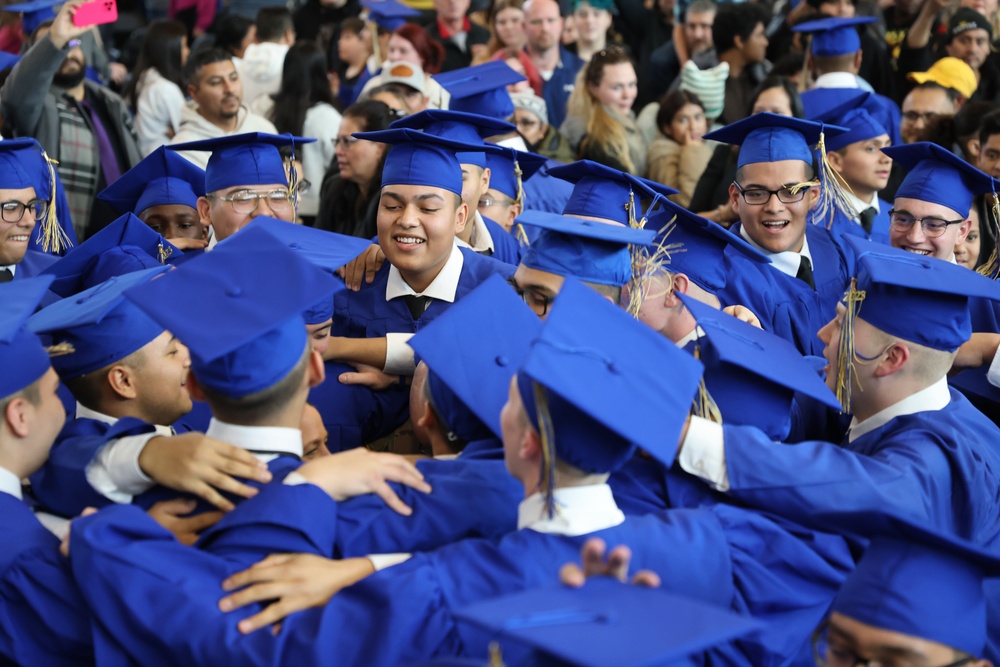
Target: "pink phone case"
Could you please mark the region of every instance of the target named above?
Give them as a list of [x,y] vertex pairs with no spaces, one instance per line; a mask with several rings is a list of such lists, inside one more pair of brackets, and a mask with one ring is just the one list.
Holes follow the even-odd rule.
[[82,5],[77,9],[73,17],[73,24],[79,27],[111,23],[117,20],[118,13],[116,0],[93,0]]

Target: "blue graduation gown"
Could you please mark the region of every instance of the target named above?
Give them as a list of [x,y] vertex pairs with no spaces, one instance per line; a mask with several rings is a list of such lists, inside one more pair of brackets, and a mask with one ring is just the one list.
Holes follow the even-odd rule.
[[946,531],[985,547],[1000,547],[1000,517],[996,510],[1000,497],[1000,430],[952,388],[950,404],[938,411],[926,411],[894,418],[885,425],[840,446],[824,442],[804,442],[791,446],[772,442],[755,429],[736,426],[724,426],[725,448],[730,485],[729,495],[742,503],[806,523],[813,514],[832,509],[884,510],[919,519],[937,530]]
[[890,245],[890,222],[888,211],[892,208],[891,204],[879,198],[879,211],[873,220],[871,234],[867,234],[855,218],[850,218],[839,209],[835,211],[833,222],[828,225],[826,221],[810,219],[812,223],[828,229],[846,259],[849,269],[853,269],[856,261],[853,250],[846,240],[845,236],[853,236],[867,239],[879,243]]
[[17,266],[14,276],[15,280],[34,277],[56,262],[60,258],[57,256],[28,249],[26,252],[24,258]]
[[498,223],[484,216],[483,217],[484,223],[489,232],[494,244],[494,250],[491,256],[494,259],[515,266],[519,265],[521,257],[521,247],[514,235],[508,232]]

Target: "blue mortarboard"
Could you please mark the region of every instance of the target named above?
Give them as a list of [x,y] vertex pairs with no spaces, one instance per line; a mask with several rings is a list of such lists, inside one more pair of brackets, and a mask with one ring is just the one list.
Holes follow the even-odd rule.
[[819,143],[821,135],[829,139],[846,132],[847,128],[769,113],[757,113],[705,135],[706,139],[739,146],[738,167],[761,162],[772,162],[786,160],[799,160],[813,165],[812,147]]
[[450,94],[449,110],[468,112],[501,119],[509,118],[514,112],[514,107],[506,86],[527,80],[525,76],[517,72],[501,59],[438,74],[432,77]]
[[394,145],[387,154],[383,165],[382,187],[399,184],[438,187],[462,196],[462,175],[460,163],[456,157],[457,153],[469,153],[488,150],[485,144],[469,144],[408,128],[397,128],[381,131],[355,133],[353,137]]
[[[511,148],[505,148],[500,152],[490,152],[486,154],[486,165],[490,170],[490,187],[508,196],[515,201],[520,200],[522,193],[521,182],[529,178],[546,164],[547,158],[537,154],[521,151]],[[521,172],[520,176],[515,172],[518,167]]]
[[[554,450],[558,458],[588,473],[610,473],[626,462],[638,445],[669,467],[675,458],[678,440],[701,377],[702,365],[665,338],[592,290],[576,281],[567,280],[518,374],[518,386],[525,409],[534,427],[540,429],[540,415],[547,413],[551,426]],[[537,399],[532,383],[541,387],[547,408]]]
[[[433,135],[461,142],[475,145],[484,144],[485,138],[514,131],[515,127],[506,121],[476,114],[445,110],[430,109],[396,120],[389,127],[393,129],[404,128],[424,131]],[[461,164],[474,164],[482,168],[486,167],[485,153],[481,150],[476,152],[460,153],[455,155]]]
[[[510,381],[526,356],[531,342],[541,328],[542,323],[500,276],[491,276],[472,292],[457,302],[445,313],[410,339],[409,344],[430,369],[428,380],[435,407],[441,415],[449,432],[455,439],[467,442],[502,436],[500,428],[500,412],[507,400]],[[476,345],[469,345],[467,341],[476,341]]]
[[42,183],[41,175],[48,176],[41,148],[37,141],[31,138],[6,139],[0,143],[0,188],[7,189],[21,189],[31,187],[35,188],[37,198],[48,199],[50,185],[46,182]]
[[815,57],[832,57],[856,53],[861,50],[860,38],[858,34],[857,26],[875,22],[877,18],[870,16],[858,16],[847,18],[829,17],[805,22],[793,27],[793,32],[812,34],[811,52]]
[[641,217],[640,199],[653,197],[657,194],[676,194],[676,190],[661,185],[657,191],[652,189],[649,182],[626,173],[588,160],[580,160],[570,164],[549,169],[549,175],[576,184],[562,214],[601,218],[628,225],[631,217],[638,221]]
[[263,228],[243,229],[227,243],[184,263],[164,277],[129,292],[126,297],[177,336],[191,351],[193,373],[202,386],[231,398],[241,398],[271,387],[289,374],[301,359],[308,343],[302,312],[334,290],[332,276],[291,250]]
[[1000,302],[1000,284],[963,267],[931,257],[918,255],[853,236],[847,239],[857,257],[856,272],[857,290],[864,292],[863,298],[855,296],[854,302],[861,304],[856,316],[888,334],[938,350],[953,351],[970,338],[972,331],[967,299],[974,296]]
[[98,198],[109,203],[121,213],[131,212],[139,215],[149,207],[167,204],[180,204],[196,208],[198,197],[205,194],[206,176],[204,171],[172,150],[162,146],[155,150],[100,193]]
[[181,251],[131,213],[126,213],[47,268],[43,273],[53,275],[57,278],[50,289],[64,298],[103,282],[112,277],[162,265],[169,257],[181,257]]
[[52,280],[51,276],[40,276],[0,284],[0,303],[4,304],[0,316],[0,367],[3,371],[0,375],[0,398],[9,396],[33,384],[51,367],[49,356],[36,335],[25,327],[26,322],[44,297]]
[[162,333],[166,329],[124,298],[124,291],[149,282],[170,269],[160,266],[115,277],[89,288],[70,298],[65,298],[46,307],[28,320],[28,326],[33,332],[50,334],[54,348],[65,347],[65,352],[52,356],[52,366],[63,379],[76,378],[114,363],[137,351]]
[[33,1],[9,5],[3,8],[4,11],[22,14],[22,28],[25,35],[29,36],[44,22],[56,17],[56,8],[64,4],[64,0],[33,0]]
[[[266,216],[258,216],[245,228],[258,227],[263,229],[307,260],[331,274],[365,251],[371,244],[370,240],[291,223]],[[333,318],[333,293],[347,288],[340,277],[334,277],[331,285],[332,291],[305,310],[303,314],[306,325],[320,324]],[[219,243],[217,248],[229,243],[235,236]]]
[[730,246],[752,261],[759,263],[769,263],[769,259],[739,236],[669,200],[665,200],[659,210],[649,215],[646,228],[654,230],[657,234],[654,244],[660,253],[666,254],[663,270],[674,273],[685,273],[696,285],[714,294],[726,286],[727,279],[724,255],[726,248]]
[[707,390],[721,412],[723,423],[756,426],[778,441],[787,437],[793,396],[797,392],[836,410],[841,407],[834,394],[806,360],[790,343],[685,295],[678,295],[705,335],[697,340],[698,357],[704,365],[704,379]]
[[900,166],[909,171],[896,192],[895,198],[910,198],[942,205],[963,217],[967,217],[975,195],[997,192],[998,181],[946,149],[930,142],[919,142],[883,149],[884,153]]
[[983,548],[948,533],[940,532],[912,520],[873,511],[863,512],[825,513],[814,517],[814,521],[842,533],[851,533],[871,537],[871,542],[856,567],[848,576],[834,600],[831,610],[868,625],[936,642],[973,656],[981,656],[987,641],[987,602],[983,587],[984,580],[1000,577],[1000,557]]
[[294,153],[295,146],[316,141],[288,134],[276,135],[258,132],[252,132],[168,145],[169,150],[212,151],[205,172],[204,192],[210,193],[232,187],[290,183],[279,148],[291,147]]
[[848,132],[829,139],[826,143],[827,150],[832,151],[840,150],[851,144],[889,135],[888,131],[864,108],[852,110],[834,120],[838,125],[848,128]]
[[361,4],[368,10],[368,19],[385,30],[394,31],[406,23],[409,18],[420,16],[419,11],[395,0],[363,0]]
[[505,596],[458,609],[454,615],[462,622],[469,623],[493,633],[502,646],[508,642],[527,645],[541,652],[547,660],[539,663],[591,667],[635,667],[686,663],[685,658],[762,628],[761,622],[724,609],[657,589],[625,584],[608,577],[590,578],[581,589],[553,585]]
[[623,225],[587,220],[541,211],[526,211],[516,220],[520,224],[539,228],[541,232],[522,254],[521,264],[529,268],[593,283],[620,286],[630,282],[634,278],[630,246],[648,246],[656,236],[652,230],[634,228]]
[[813,121],[830,123],[845,127],[848,131],[835,137],[826,138],[826,150],[835,151],[857,142],[876,138],[890,133],[877,118],[885,113],[878,101],[870,92],[857,89],[841,88],[818,88],[802,93],[802,100],[806,118]]

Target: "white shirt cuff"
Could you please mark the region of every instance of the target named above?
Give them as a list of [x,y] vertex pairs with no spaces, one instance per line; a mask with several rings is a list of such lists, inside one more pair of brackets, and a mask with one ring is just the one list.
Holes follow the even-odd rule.
[[403,333],[386,333],[386,358],[384,372],[394,375],[412,375],[415,367],[413,350],[408,344],[408,340],[415,334]]
[[161,435],[155,432],[132,436],[128,436],[109,442],[102,447],[88,465],[85,471],[86,478],[91,487],[114,503],[123,504],[131,503],[134,496],[138,495],[152,488],[156,484],[140,468],[138,458],[149,440]]
[[1000,349],[996,352],[987,372],[987,380],[992,386],[1000,388]]
[[724,492],[730,488],[725,455],[724,434],[722,425],[700,417],[691,416],[688,430],[677,458],[678,462],[683,470],[708,482],[718,490]]
[[411,558],[412,554],[408,553],[391,553],[389,554],[375,554],[366,556],[372,564],[376,572],[404,562]]

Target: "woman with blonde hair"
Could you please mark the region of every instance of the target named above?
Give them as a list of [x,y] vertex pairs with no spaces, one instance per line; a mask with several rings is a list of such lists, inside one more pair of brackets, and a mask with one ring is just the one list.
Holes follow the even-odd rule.
[[588,159],[639,176],[643,176],[646,165],[646,149],[632,107],[637,95],[637,79],[635,69],[627,53],[620,47],[612,46],[597,52],[577,76],[575,87],[568,100],[567,117],[560,128],[560,132],[575,151],[579,159]]

